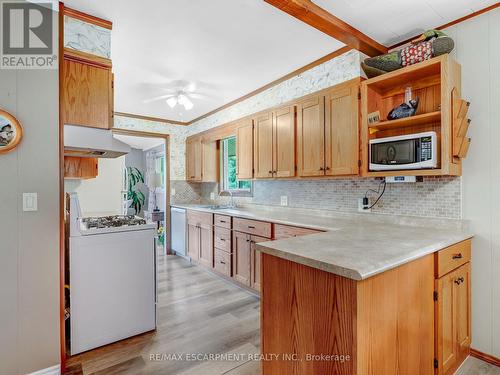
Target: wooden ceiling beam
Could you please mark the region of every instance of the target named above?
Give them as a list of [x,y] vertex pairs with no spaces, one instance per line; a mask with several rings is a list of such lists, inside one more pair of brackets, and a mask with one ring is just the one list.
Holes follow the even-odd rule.
[[311,0],[263,0],[266,2],[294,17],[351,47],[356,49],[364,53],[369,56],[374,56],[386,53],[388,49],[353,27],[312,2]]

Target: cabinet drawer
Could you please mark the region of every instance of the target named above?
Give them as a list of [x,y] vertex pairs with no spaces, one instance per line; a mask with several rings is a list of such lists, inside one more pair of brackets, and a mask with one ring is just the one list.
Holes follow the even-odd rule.
[[255,235],[268,238],[271,238],[271,223],[259,221],[237,218],[233,218],[233,229],[241,232]]
[[219,227],[215,227],[215,236],[214,246],[219,249],[223,250],[227,252],[231,252],[231,233],[230,229],[223,228]]
[[187,223],[196,226],[209,226],[213,225],[213,214],[206,212],[196,211],[192,210],[188,210],[187,213]]
[[222,215],[218,214],[215,214],[214,217],[214,225],[220,227],[231,229],[231,216]]
[[462,265],[470,261],[471,257],[471,240],[469,239],[446,248],[436,253],[436,268],[435,273],[438,278],[452,271]]
[[225,251],[219,249],[215,249],[214,264],[214,268],[216,271],[229,277],[231,277],[231,264],[232,260],[231,258],[231,254]]
[[307,228],[275,224],[274,228],[275,230],[275,239],[281,239],[306,235],[310,234],[319,233],[322,231]]

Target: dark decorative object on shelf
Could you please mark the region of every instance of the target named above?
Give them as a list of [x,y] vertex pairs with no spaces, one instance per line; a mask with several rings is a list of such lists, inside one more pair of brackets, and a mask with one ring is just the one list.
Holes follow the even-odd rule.
[[368,78],[379,76],[388,72],[397,70],[403,67],[417,63],[438,56],[451,52],[454,47],[454,43],[453,39],[443,32],[439,30],[428,30],[418,38],[414,40],[409,44],[398,50],[393,51],[387,54],[365,59],[361,65]]
[[408,103],[404,103],[393,109],[389,112],[387,119],[389,120],[393,120],[414,116],[417,110],[419,102],[419,98],[418,97],[415,99],[411,99]]

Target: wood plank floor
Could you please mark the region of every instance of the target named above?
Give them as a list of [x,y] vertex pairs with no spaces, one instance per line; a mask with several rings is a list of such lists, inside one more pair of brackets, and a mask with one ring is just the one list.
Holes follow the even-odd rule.
[[[122,374],[127,375],[152,374],[185,375],[260,375],[260,363],[247,358],[260,352],[260,303],[257,297],[178,257],[160,255],[158,259],[159,295],[157,331],[144,334],[128,339],[69,358],[67,365],[69,369],[68,374],[77,375],[107,375]],[[456,375],[500,375],[500,368],[489,365],[475,358],[469,358]],[[195,353],[206,354],[230,353],[234,356],[225,360],[188,360],[186,355]],[[166,360],[168,355],[183,355],[181,360]]]

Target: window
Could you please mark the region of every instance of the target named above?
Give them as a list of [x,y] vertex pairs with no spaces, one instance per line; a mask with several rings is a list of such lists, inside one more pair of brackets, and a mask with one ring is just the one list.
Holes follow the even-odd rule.
[[161,185],[162,190],[164,188],[165,180],[165,157],[163,153],[162,153],[155,155],[155,174],[156,174],[160,175]]
[[245,196],[252,196],[252,181],[248,180],[238,180],[236,176],[237,161],[236,158],[236,138],[235,136],[221,140],[221,182],[222,180],[221,190],[230,190],[234,195]]

